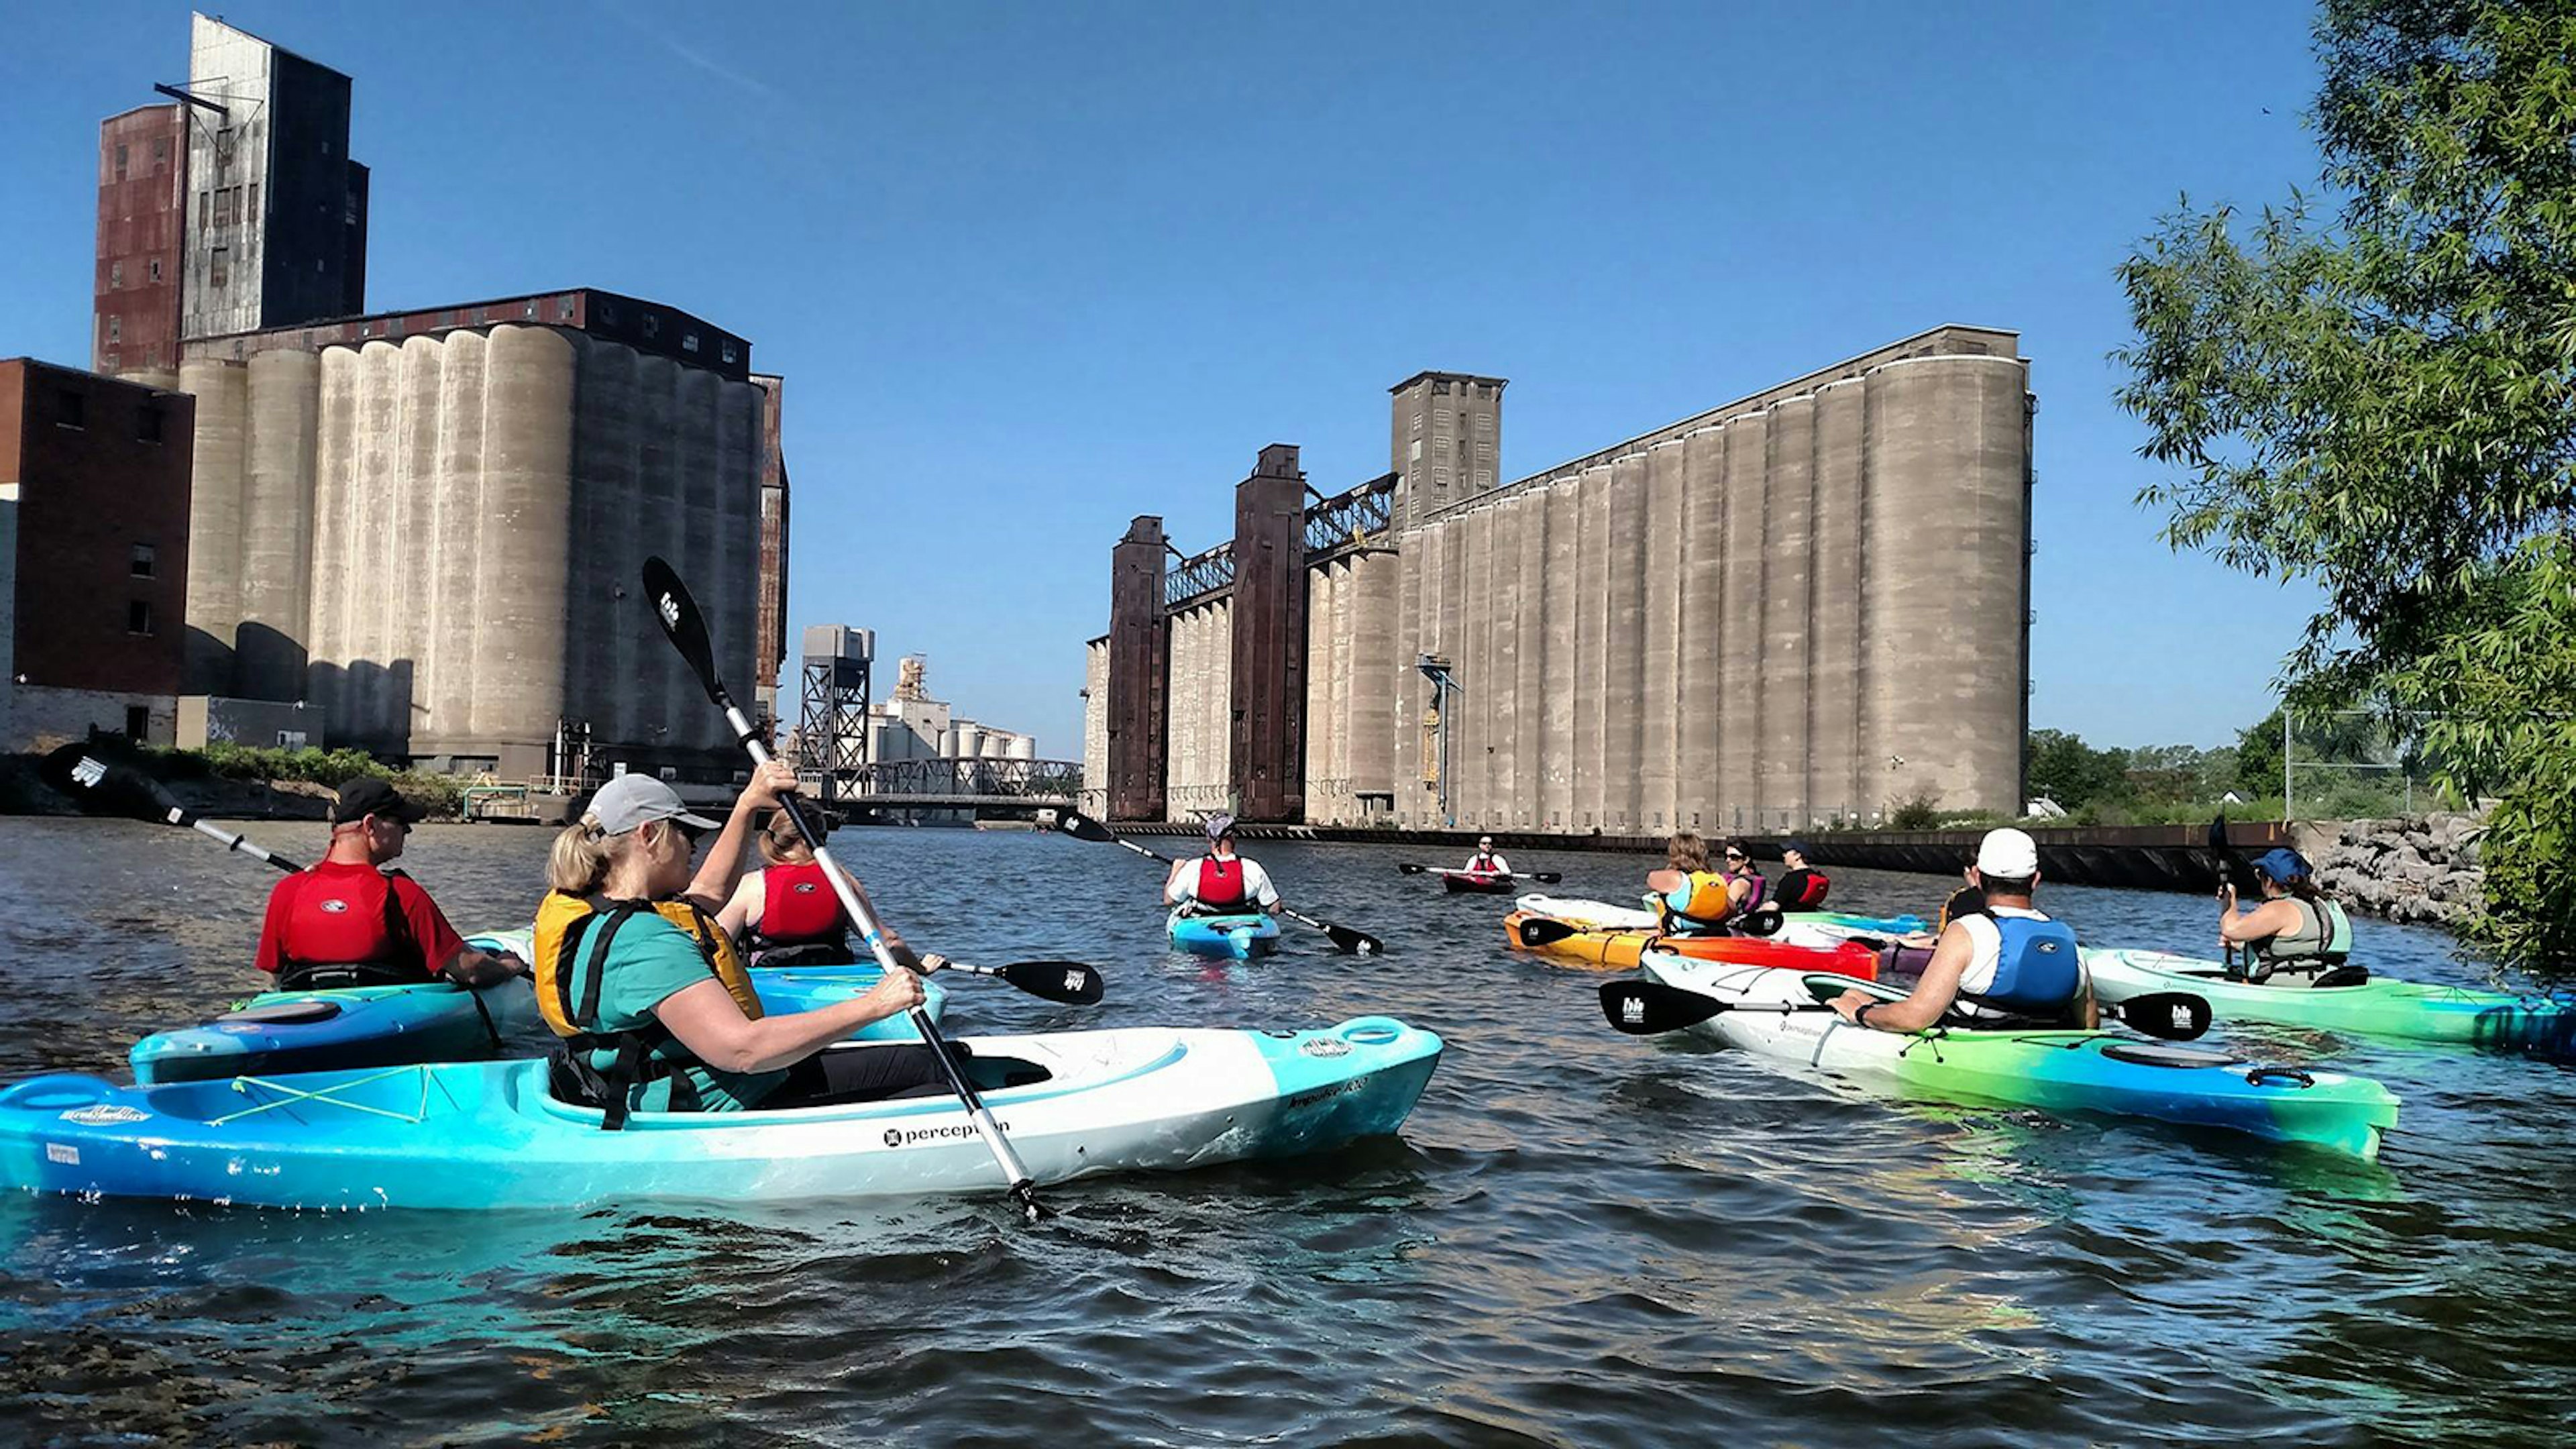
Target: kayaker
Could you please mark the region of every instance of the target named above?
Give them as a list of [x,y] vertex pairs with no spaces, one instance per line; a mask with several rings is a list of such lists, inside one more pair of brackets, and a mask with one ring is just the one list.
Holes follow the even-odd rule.
[[1261,865],[1237,854],[1233,816],[1226,814],[1207,816],[1203,827],[1210,844],[1209,853],[1197,859],[1177,861],[1167,876],[1163,899],[1190,914],[1231,914],[1244,912],[1249,902],[1265,912],[1277,909],[1281,898]]
[[2005,826],[1984,836],[1968,879],[1983,892],[1983,909],[1954,918],[1944,927],[1910,995],[1894,1002],[1857,989],[1842,992],[1830,1005],[1854,1025],[1898,1033],[1921,1031],[1949,1017],[1983,1025],[2035,1025],[2091,1029],[2098,1024],[2090,984],[2071,928],[2044,915],[2032,905],[2039,874],[2036,844],[2026,832]]
[[1726,848],[1727,870],[1710,871],[1706,843],[1696,832],[1681,831],[1669,838],[1666,868],[1649,873],[1647,881],[1663,934],[1677,936],[1705,936],[1725,933],[1730,923],[1760,903],[1763,877],[1751,870],[1741,843],[1730,843]]
[[1464,873],[1476,875],[1509,875],[1513,873],[1507,860],[1495,851],[1492,837],[1488,835],[1479,837],[1475,852],[1463,868]]
[[[849,923],[820,862],[784,810],[773,810],[753,838],[766,867],[745,874],[717,916],[718,924],[751,953],[748,965],[763,967],[851,965],[860,959],[849,937]],[[876,924],[891,955],[899,964],[921,970],[930,959],[917,956],[879,912],[856,877],[843,870],[842,875]],[[805,812],[809,822],[827,832],[833,822],[825,812],[808,807]]]
[[564,1043],[555,1071],[557,1094],[603,1107],[604,1127],[621,1128],[629,1111],[732,1111],[882,1099],[947,1089],[927,1048],[879,1045],[824,1053],[823,1049],[863,1027],[922,1003],[920,976],[899,964],[861,997],[807,1012],[765,1015],[735,945],[709,914],[729,889],[753,815],[796,787],[793,769],[775,760],[761,768],[736,803],[702,866],[690,869],[697,838],[718,825],[689,811],[669,785],[644,774],[621,775],[598,790],[580,820],[557,835],[549,864],[550,890],[537,909],[534,970],[540,1011]]
[[1806,846],[1792,840],[1782,846],[1784,874],[1772,894],[1784,910],[1811,911],[1822,907],[1829,893],[1830,879],[1808,865]]
[[2288,986],[2312,985],[2346,963],[2353,934],[2344,907],[2319,893],[2309,862],[2293,849],[2275,848],[2252,862],[2263,903],[2240,914],[2233,883],[2221,885],[2219,936],[2223,954],[2234,964],[2241,948],[2244,971],[2251,981]]
[[408,833],[428,812],[371,775],[348,781],[338,792],[330,812],[332,837],[322,861],[277,883],[268,900],[254,964],[288,990],[419,983],[441,976],[467,986],[486,986],[528,969],[515,954],[491,954],[469,947],[424,889],[401,870],[385,868],[402,855]]

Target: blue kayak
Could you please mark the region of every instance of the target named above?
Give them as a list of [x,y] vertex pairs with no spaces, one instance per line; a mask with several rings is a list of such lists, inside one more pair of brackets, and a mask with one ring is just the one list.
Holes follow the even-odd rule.
[[[472,1060],[493,1056],[507,1036],[541,1028],[533,991],[523,977],[474,992],[446,982],[265,993],[202,1025],[146,1036],[129,1051],[129,1063],[138,1084]],[[774,1013],[794,1012],[856,997],[874,985],[880,973],[872,966],[765,970],[752,973],[764,1007]],[[872,1023],[858,1039],[910,1040],[916,1036],[907,1015]],[[472,938],[477,949],[528,952],[527,931]],[[925,981],[926,1008],[936,1021],[944,1008],[944,987]]]
[[1168,920],[1169,939],[1175,948],[1196,955],[1238,959],[1274,954],[1278,947],[1279,929],[1277,921],[1266,914],[1252,913],[1209,915],[1186,915],[1175,911]]

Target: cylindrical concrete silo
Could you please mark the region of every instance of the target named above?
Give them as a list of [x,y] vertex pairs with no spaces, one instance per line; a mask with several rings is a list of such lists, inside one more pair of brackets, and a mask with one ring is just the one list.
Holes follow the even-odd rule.
[[1105,791],[1108,774],[1107,702],[1109,675],[1109,651],[1106,638],[1089,642],[1086,649],[1083,740],[1081,750],[1082,774],[1081,797],[1077,802],[1079,809],[1095,816],[1105,814],[1105,799],[1099,792]]
[[1397,616],[1402,568],[1400,555],[1383,553],[1354,556],[1350,567],[1355,590],[1351,632],[1351,789],[1391,797],[1397,792],[1396,755],[1398,687],[1410,664],[1399,659]]
[[1685,444],[1677,437],[1653,444],[1646,456],[1646,500],[1642,526],[1645,551],[1643,634],[1644,673],[1641,692],[1638,832],[1663,835],[1675,828],[1680,785],[1678,774],[1682,713],[1679,691],[1684,665],[1680,628],[1681,598],[1685,568]]
[[337,734],[349,716],[346,686],[352,623],[352,555],[356,533],[354,519],[357,447],[359,442],[357,353],[354,348],[335,346],[319,352],[319,391],[308,629],[309,654],[305,697],[323,710],[330,732]]
[[306,643],[315,450],[317,439],[319,364],[313,353],[281,349],[255,354],[248,363],[249,425],[244,488],[241,627],[237,635],[237,677],[243,696],[287,701],[301,697],[306,683]]
[[1581,654],[1580,601],[1583,593],[1580,562],[1581,483],[1578,476],[1568,476],[1548,485],[1546,492],[1545,653],[1543,802],[1547,830],[1559,832],[1575,831],[1578,699],[1585,685]]
[[1859,379],[1838,380],[1819,390],[1817,400],[1809,651],[1810,730],[1809,809],[1814,816],[1848,818],[1860,807],[1858,726],[1859,554],[1864,502],[1862,444],[1866,429],[1866,383]]
[[1814,395],[1800,394],[1772,405],[1764,557],[1763,669],[1765,681],[1761,729],[1766,815],[1756,828],[1803,828],[1808,770],[1807,711],[1815,423]]
[[393,596],[380,582],[397,564],[397,551],[407,541],[400,506],[406,490],[400,474],[400,420],[403,406],[399,347],[378,339],[357,348],[355,367],[353,472],[349,475],[340,583],[346,595],[349,626],[342,657],[331,662],[343,671],[342,712],[329,721],[336,739],[384,751],[395,747],[394,732],[407,716],[409,657],[400,650]]
[[437,428],[431,478],[432,518],[425,579],[430,637],[442,645],[427,662],[421,734],[432,749],[451,754],[469,734],[475,686],[471,655],[450,648],[450,642],[470,637],[477,606],[477,547],[484,504],[481,471],[484,453],[487,338],[481,333],[459,328],[441,337]]
[[1327,701],[1327,713],[1333,722],[1331,749],[1327,761],[1327,775],[1332,781],[1328,818],[1336,824],[1356,824],[1358,813],[1355,795],[1357,732],[1355,709],[1355,671],[1361,656],[1354,635],[1359,615],[1359,566],[1366,561],[1364,556],[1347,557],[1328,569],[1333,578],[1331,640],[1333,685]]
[[1518,746],[1520,710],[1521,596],[1520,548],[1524,510],[1520,490],[1512,490],[1487,510],[1491,514],[1488,594],[1489,642],[1486,656],[1485,765],[1487,795],[1479,813],[1484,827],[1506,829],[1520,826]]
[[[1945,809],[2017,810],[2026,688],[2026,564],[2028,460],[2025,427],[2026,374],[2017,358],[1944,356],[1885,363],[1869,374],[1868,569],[1864,588],[1871,718],[1879,735],[1871,750],[1882,808],[1925,794]],[[1943,560],[1941,568],[1908,567],[1888,556],[1900,540],[1906,556]],[[1961,666],[1961,640],[1977,640],[1977,667]]]
[[1547,650],[1550,622],[1546,615],[1547,493],[1534,485],[1515,488],[1506,508],[1517,514],[1514,625],[1517,647],[1514,696],[1513,786],[1509,827],[1520,830],[1544,829],[1545,736],[1549,707],[1546,684]]
[[[571,521],[574,410],[579,360],[571,337],[543,327],[503,326],[492,329],[485,350],[486,390],[475,616],[470,648],[474,676],[473,733],[483,740],[544,748],[562,715],[566,654],[567,536]],[[443,645],[461,650],[469,646],[461,627]]]
[[1418,527],[1401,534],[1400,551],[1392,561],[1394,574],[1389,620],[1395,645],[1390,662],[1389,728],[1388,733],[1390,802],[1394,823],[1408,826],[1416,823],[1420,787],[1419,721],[1425,692],[1415,664],[1423,645],[1420,621],[1420,600],[1425,570],[1426,532]]
[[1452,760],[1457,776],[1450,796],[1459,829],[1482,826],[1490,801],[1485,720],[1494,686],[1490,677],[1492,561],[1492,508],[1478,505],[1458,514],[1452,529],[1461,546],[1454,654],[1465,689],[1453,696]]
[[1646,665],[1644,627],[1644,568],[1648,547],[1645,452],[1632,449],[1612,461],[1607,520],[1607,577],[1603,793],[1603,828],[1610,833],[1631,834],[1639,829],[1641,789],[1642,699]]
[[1005,743],[1004,757],[1013,760],[1032,760],[1036,758],[1036,740],[1034,736],[1014,733]]
[[247,367],[239,363],[191,358],[181,368],[180,387],[195,396],[195,409],[185,612],[187,629],[183,690],[188,693],[227,696],[238,693],[234,655],[241,610],[243,519],[246,485],[245,445],[248,431]]
[[1724,546],[1727,499],[1723,471],[1725,444],[1722,425],[1696,428],[1684,437],[1685,543],[1680,627],[1682,666],[1677,693],[1680,715],[1678,826],[1702,832],[1715,831],[1719,798],[1719,738],[1729,709],[1722,688]]
[[[1611,510],[1612,467],[1594,464],[1581,472],[1579,561],[1574,598],[1577,615],[1578,689],[1574,727],[1574,830],[1586,834],[1607,829],[1607,795],[1604,778],[1606,713],[1610,704],[1609,679],[1613,531],[1624,524]],[[1620,711],[1634,709],[1632,696],[1618,702]]]
[[1760,735],[1765,687],[1762,646],[1764,541],[1769,417],[1756,413],[1729,420],[1724,430],[1724,493],[1726,501],[1722,665],[1723,720],[1719,737],[1719,803],[1711,835],[1729,835],[1747,827],[1759,809],[1762,767]]

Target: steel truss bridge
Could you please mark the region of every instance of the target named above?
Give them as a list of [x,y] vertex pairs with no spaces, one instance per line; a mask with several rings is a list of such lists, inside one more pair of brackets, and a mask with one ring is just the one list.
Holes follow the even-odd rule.
[[925,758],[865,764],[829,775],[827,800],[836,807],[858,809],[967,809],[1008,811],[1074,808],[1082,787],[1082,765],[1071,761],[981,758]]

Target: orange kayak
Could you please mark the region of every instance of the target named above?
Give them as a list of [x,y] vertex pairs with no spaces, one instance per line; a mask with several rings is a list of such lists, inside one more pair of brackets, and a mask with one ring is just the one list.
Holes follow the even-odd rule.
[[1506,942],[1515,950],[1531,951],[1559,961],[1607,970],[1633,969],[1648,950],[1666,951],[1695,959],[1845,975],[1874,981],[1879,967],[1879,952],[1852,940],[1829,946],[1798,945],[1761,937],[1727,936],[1694,937],[1662,936],[1650,931],[1599,928],[1519,910],[1505,918]]

